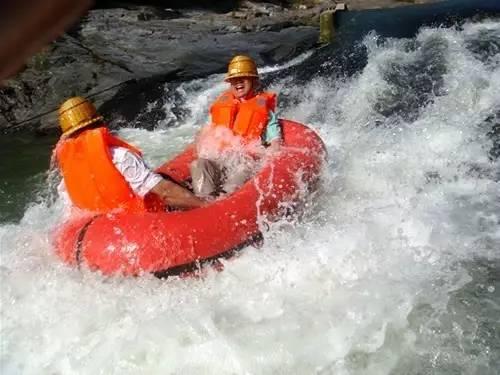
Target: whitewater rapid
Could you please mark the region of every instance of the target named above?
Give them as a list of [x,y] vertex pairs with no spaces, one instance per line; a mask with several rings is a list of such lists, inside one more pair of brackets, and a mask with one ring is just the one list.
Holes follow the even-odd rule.
[[[493,19],[467,23],[461,28],[422,28],[414,39],[381,39],[373,32],[362,40],[368,54],[368,64],[352,77],[320,75],[307,82],[295,82],[293,76],[277,79],[268,88],[289,98],[279,106],[279,116],[312,125],[324,139],[329,153],[320,188],[301,219],[271,224],[262,249],[249,248],[225,263],[222,273],[207,268],[200,277],[157,279],[149,275],[139,278],[105,278],[95,273],[67,268],[52,252],[49,233],[62,215],[61,202],[35,198],[20,222],[0,225],[1,331],[1,374],[443,374],[447,373],[496,374],[500,365],[499,320],[500,310],[500,228],[500,163],[490,157],[492,116],[500,120],[500,21]],[[174,128],[159,123],[156,130],[122,129],[119,134],[141,147],[154,167],[183,148],[206,120],[209,102],[225,88],[219,75],[176,86],[177,100],[167,100],[172,93],[167,84],[165,113],[171,120],[174,106],[182,106],[187,114]],[[310,53],[290,64],[307,64]],[[286,68],[269,66],[268,72]]]

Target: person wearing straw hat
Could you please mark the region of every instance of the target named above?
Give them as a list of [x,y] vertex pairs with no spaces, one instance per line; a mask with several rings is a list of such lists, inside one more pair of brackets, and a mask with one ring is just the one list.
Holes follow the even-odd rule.
[[143,160],[141,151],[111,133],[91,102],[83,97],[74,97],[65,101],[59,108],[59,119],[62,135],[55,149],[55,156],[63,178],[59,189],[62,193],[66,192],[73,205],[81,209],[98,213],[105,213],[118,211],[137,212],[163,211],[167,208],[190,209],[204,206],[205,202],[186,189],[152,171]]
[[215,196],[223,192],[230,193],[246,181],[252,175],[256,162],[264,152],[262,146],[267,147],[274,151],[278,149],[281,141],[281,129],[275,113],[276,107],[276,93],[261,91],[258,70],[255,62],[251,57],[244,55],[238,55],[231,59],[225,79],[231,87],[219,96],[210,108],[211,123],[201,131],[197,141],[198,158],[191,165],[192,186],[196,195],[203,197]]

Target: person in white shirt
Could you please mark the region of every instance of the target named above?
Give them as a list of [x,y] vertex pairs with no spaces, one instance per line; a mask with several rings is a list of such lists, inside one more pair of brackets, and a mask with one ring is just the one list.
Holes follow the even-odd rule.
[[65,101],[59,110],[60,124],[63,134],[56,147],[55,153],[63,178],[58,190],[62,196],[67,196],[73,205],[82,209],[100,213],[122,210],[134,212],[147,211],[161,211],[167,207],[177,209],[190,209],[204,206],[206,203],[185,188],[151,170],[144,161],[138,149],[110,133],[103,121],[102,117],[98,115],[94,106],[87,99],[76,97]]

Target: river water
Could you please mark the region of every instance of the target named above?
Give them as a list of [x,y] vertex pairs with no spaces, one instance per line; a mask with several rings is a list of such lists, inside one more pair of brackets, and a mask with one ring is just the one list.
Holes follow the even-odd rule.
[[[205,270],[200,277],[158,279],[148,275],[137,279],[105,278],[95,273],[68,268],[56,258],[50,244],[50,232],[62,215],[61,203],[47,192],[44,173],[32,178],[36,187],[16,200],[16,208],[0,225],[1,331],[1,374],[498,374],[500,363],[500,162],[494,158],[495,127],[500,121],[500,20],[492,18],[467,22],[459,27],[422,27],[414,38],[383,38],[371,32],[355,47],[365,51],[366,63],[352,74],[340,74],[334,64],[308,53],[284,67],[266,67],[266,82],[281,95],[280,116],[310,124],[322,135],[330,156],[322,176],[323,183],[303,218],[271,225],[261,249],[249,248],[224,263],[224,271]],[[143,148],[151,165],[157,165],[180,150],[206,120],[208,103],[222,90],[221,75],[165,87],[165,120],[155,130],[121,129],[120,134]],[[317,73],[298,79],[306,66],[318,66]]]

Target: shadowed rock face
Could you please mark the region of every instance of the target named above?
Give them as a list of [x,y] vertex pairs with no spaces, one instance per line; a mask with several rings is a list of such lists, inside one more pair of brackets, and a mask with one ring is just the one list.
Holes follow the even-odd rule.
[[[218,12],[228,12],[238,8],[243,1],[237,0],[220,0],[214,1],[192,0],[95,0],[95,8],[122,8],[138,6],[148,6],[161,8],[167,7],[173,9],[206,9]],[[285,1],[274,1],[274,3],[281,3],[285,4],[289,2]]]
[[[251,54],[259,64],[271,64],[283,62],[314,46],[317,39],[317,21],[320,13],[335,4],[331,0],[249,1],[220,1],[214,2],[192,1],[133,1],[97,1],[96,6],[103,9],[93,9],[78,25],[31,60],[24,71],[0,88],[0,132],[27,129],[50,129],[56,127],[56,113],[50,113],[68,96],[79,95],[90,96],[98,106],[107,102],[120,88],[122,93],[128,88],[153,90],[152,81],[157,86],[172,78],[187,79],[223,71],[232,55],[239,53]],[[347,4],[353,8],[400,5],[406,3],[394,0],[347,0]],[[146,100],[152,95],[138,91],[133,92]],[[415,2],[428,2],[434,0],[419,0]],[[137,100],[136,106],[145,104]]]
[[328,3],[329,6],[342,2],[349,6],[350,9],[366,9],[395,7],[410,4],[422,4],[432,2],[438,0],[346,0],[342,1],[314,0],[252,0],[251,2],[246,0],[219,0],[210,2],[202,0],[96,0],[96,7],[104,8],[109,7],[121,7],[143,5],[174,8],[181,8],[186,9],[190,8],[203,9],[208,9],[221,12],[226,12],[238,9],[250,3],[255,7],[265,7],[271,4],[289,8],[300,8],[302,9],[313,8],[320,3]]
[[[24,71],[0,89],[0,130],[14,130],[30,128],[42,129],[55,127],[55,113],[24,122],[34,116],[55,109],[64,98],[74,95],[94,96],[94,100],[98,106],[108,100],[118,88],[153,76],[159,82],[174,77],[186,79],[224,71],[228,60],[236,53],[246,53],[252,55],[259,64],[271,64],[285,61],[312,47],[317,39],[317,29],[309,26],[294,26],[294,22],[285,22],[279,17],[270,17],[260,20],[254,18],[248,21],[228,15],[196,10],[177,11],[143,7],[134,9],[104,9],[92,10],[80,24],[32,59]],[[282,9],[274,5],[269,5],[270,9]]]

